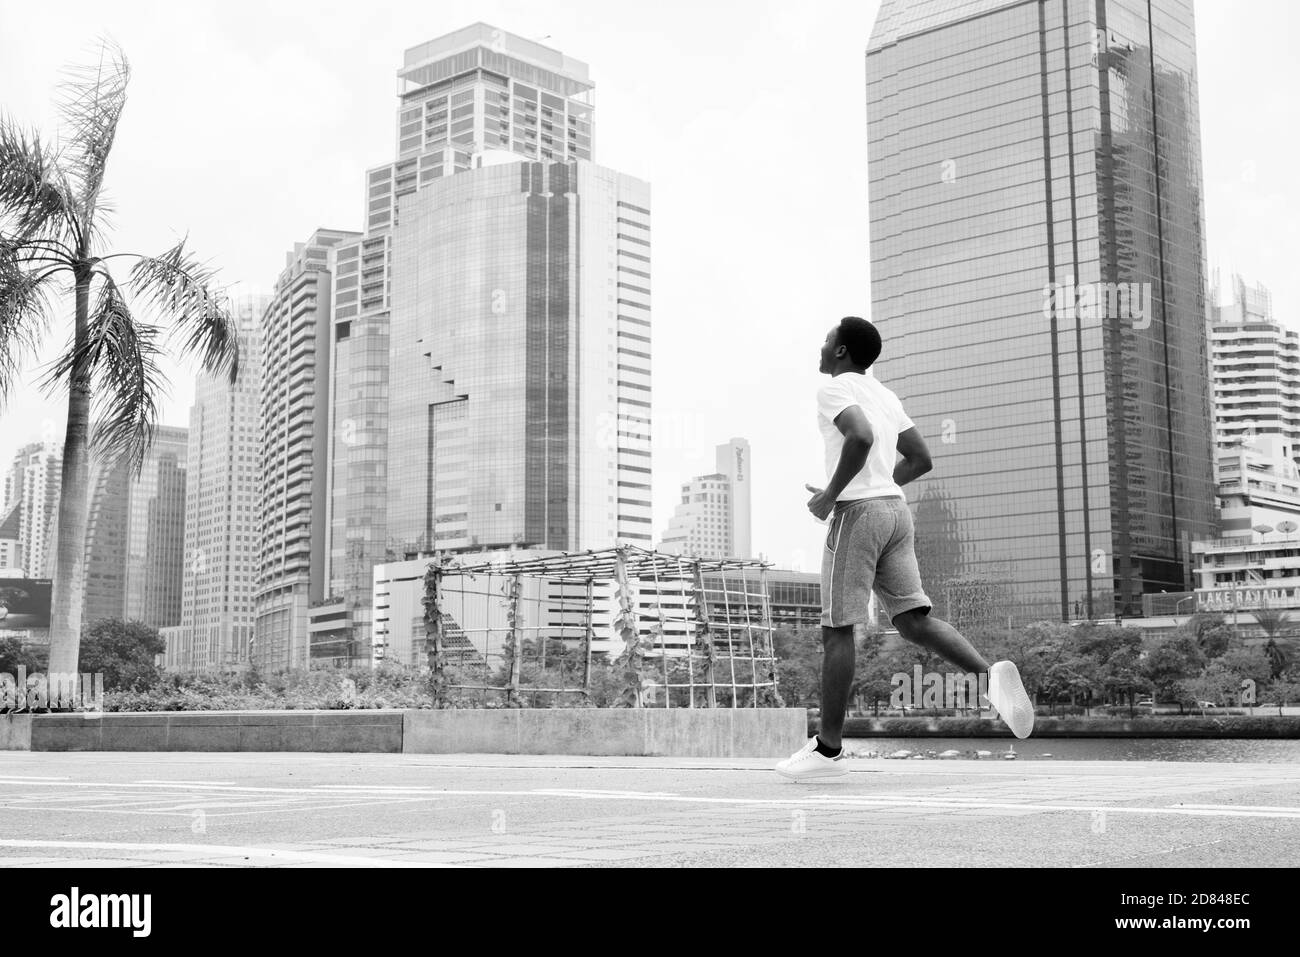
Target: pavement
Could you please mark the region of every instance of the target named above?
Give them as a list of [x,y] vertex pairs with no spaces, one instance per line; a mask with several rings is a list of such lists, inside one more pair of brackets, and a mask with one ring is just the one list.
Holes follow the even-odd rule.
[[647,758],[269,753],[0,752],[0,866],[151,867],[698,867],[814,866],[1293,867],[1300,865],[1300,765],[1069,761],[923,761],[853,760],[846,779],[812,784],[787,783],[771,772],[771,761]]

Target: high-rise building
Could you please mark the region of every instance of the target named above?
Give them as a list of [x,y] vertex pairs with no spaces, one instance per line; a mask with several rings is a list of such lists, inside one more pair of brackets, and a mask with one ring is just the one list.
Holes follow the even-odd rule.
[[397,160],[369,172],[366,227],[371,233],[397,221],[399,200],[435,179],[480,166],[486,151],[509,151],[521,158],[550,164],[592,159],[593,89],[587,65],[545,46],[480,22],[407,50],[398,76],[400,101],[397,122]]
[[407,51],[400,74],[398,161],[370,174],[369,229],[393,222],[386,537],[395,558],[426,551],[529,545],[549,549],[594,548],[650,540],[649,191],[647,184],[592,164],[592,87],[586,63],[481,22]]
[[92,456],[89,474],[90,500],[88,506],[86,546],[86,566],[83,591],[82,621],[87,623],[106,618],[121,618],[125,612],[128,525],[130,513],[130,490],[129,469],[125,464],[108,462]]
[[179,427],[159,426],[139,476],[130,479],[124,609],[123,618],[144,622],[156,628],[177,625],[180,621],[188,429]]
[[309,604],[324,596],[327,452],[330,438],[328,416],[332,278],[329,267],[330,249],[359,235],[353,232],[319,229],[290,252],[260,323],[260,377],[258,382],[256,534],[260,534],[254,609],[254,642],[249,658],[259,666],[267,669],[305,667],[310,663],[307,633]]
[[670,553],[717,559],[728,557],[730,538],[731,488],[727,476],[720,472],[696,477],[682,485],[681,498],[660,541],[659,550]]
[[1103,618],[1141,614],[1141,593],[1191,586],[1191,541],[1214,534],[1201,168],[1192,0],[1152,5],[1120,0],[940,0],[923,4],[883,0],[866,53],[873,314],[886,342],[878,374],[897,391],[934,452],[935,471],[923,480],[916,508],[918,548],[946,580],[926,582],[937,595],[955,589],[969,609],[981,603],[990,622],[1014,617]]
[[1300,530],[1300,470],[1296,466],[1293,440],[1283,435],[1265,434],[1245,439],[1238,445],[1217,450],[1216,469],[1220,507],[1220,538],[1252,537],[1275,532],[1292,537]]
[[0,508],[0,569],[9,569],[14,570],[22,568],[22,554],[20,532],[20,513],[16,501],[11,508]]
[[1240,275],[1217,268],[1213,271],[1210,295],[1210,309],[1212,321],[1217,324],[1261,322],[1268,323],[1274,322],[1271,291],[1261,283],[1249,283]]
[[732,438],[727,443],[717,446],[715,451],[716,471],[728,478],[730,506],[729,523],[730,549],[727,558],[752,558],[752,520],[751,494],[752,480],[752,458],[748,441],[743,438]]
[[1280,434],[1289,438],[1293,449],[1300,448],[1300,334],[1278,322],[1273,316],[1269,291],[1261,285],[1248,285],[1236,274],[1228,282],[1220,283],[1217,276],[1211,295],[1210,343],[1213,377],[1215,439],[1220,449],[1228,449],[1257,434]]
[[582,160],[566,164],[516,162],[477,169],[435,182],[405,205],[394,236],[388,459],[388,534],[392,550],[404,557],[426,551],[489,549],[514,545],[559,550],[607,547],[618,542],[650,542],[650,340],[648,186]]
[[254,660],[269,667],[304,667],[312,658],[339,664],[370,661],[372,578],[376,564],[440,550],[465,550],[527,544],[552,549],[650,541],[649,187],[592,163],[592,89],[586,63],[480,22],[406,51],[400,71],[395,159],[365,173],[365,233],[319,232],[293,253],[263,325],[262,465],[277,471],[264,479],[259,502],[262,548]]
[[271,300],[267,296],[246,296],[231,303],[240,342],[239,378],[232,384],[228,375],[199,374],[190,413],[181,625],[172,631],[164,664],[178,670],[211,671],[247,665],[254,631],[254,594],[258,575],[259,547],[257,508],[259,448],[258,427],[260,367],[260,320]]
[[751,472],[749,442],[742,438],[735,438],[715,448],[716,472],[699,476],[682,485],[681,498],[660,541],[660,549],[667,552],[709,558],[751,558],[751,533],[750,494]]
[[602,547],[619,540],[649,541],[649,193],[647,185],[591,164],[593,105],[587,65],[549,48],[481,23],[407,50],[398,77],[397,158],[366,173],[365,233],[339,242],[331,251],[333,329],[330,345],[327,515],[323,573],[326,600],[312,613],[312,656],[337,662],[370,660],[372,575],[376,564],[428,552],[526,544],[549,548]]
[[132,474],[127,462],[106,462],[92,455],[86,546],[86,574],[81,618],[87,623],[106,617],[140,621],[159,629],[180,623],[187,450],[187,429],[160,425],[138,476]]
[[14,551],[21,554],[22,567],[28,576],[34,578],[52,577],[56,555],[57,515],[62,474],[61,445],[37,441],[19,449],[4,479],[2,513],[16,509],[18,514],[17,547]]

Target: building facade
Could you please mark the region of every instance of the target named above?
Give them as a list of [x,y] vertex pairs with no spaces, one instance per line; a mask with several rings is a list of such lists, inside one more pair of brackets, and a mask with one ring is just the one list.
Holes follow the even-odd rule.
[[749,443],[744,438],[735,438],[715,448],[716,472],[698,476],[682,486],[681,498],[660,541],[660,549],[671,553],[711,558],[752,558],[751,515],[751,464]]
[[[372,572],[377,564],[431,552],[526,544],[550,547],[606,546],[618,539],[649,542],[649,187],[592,165],[592,90],[587,65],[544,46],[481,23],[407,50],[400,70],[395,160],[366,172],[364,233],[339,242],[330,252],[332,287],[323,604],[310,627],[319,658],[368,660],[372,631]],[[526,384],[516,390],[514,376],[488,366],[518,362]],[[468,462],[489,486],[469,480]]]
[[329,445],[328,411],[332,278],[329,266],[331,249],[358,236],[353,232],[319,229],[290,252],[260,324],[260,376],[258,384],[258,439],[256,519],[260,539],[254,600],[254,636],[249,658],[256,666],[270,670],[307,667],[309,663],[308,626],[310,604],[324,596],[327,450]]
[[1199,611],[1236,614],[1238,625],[1242,624],[1242,615],[1249,615],[1248,624],[1255,624],[1254,613],[1266,611],[1293,611],[1300,608],[1300,538],[1273,536],[1271,542],[1267,536],[1259,540],[1209,540],[1196,543],[1194,549],[1199,560],[1196,570],[1196,606]]
[[1223,450],[1259,434],[1284,435],[1294,448],[1300,443],[1300,334],[1274,320],[1269,291],[1261,285],[1250,285],[1235,274],[1229,280],[1216,283],[1212,295],[1212,319],[1209,331],[1213,372],[1214,430],[1217,446]]
[[1214,534],[1201,169],[1192,0],[1153,5],[1121,0],[970,0],[918,4],[883,0],[867,53],[872,290],[872,316],[886,341],[877,374],[898,393],[934,452],[935,471],[922,481],[916,508],[918,547],[944,576],[926,587],[957,589],[956,603],[1004,623],[1010,618],[1108,618],[1141,614],[1141,594],[1190,587],[1192,542]]
[[156,628],[180,625],[184,549],[188,430],[182,427],[158,426],[138,476],[133,474],[125,462],[108,462],[92,456],[86,546],[86,570],[82,616],[84,623],[108,617],[139,621]]
[[1220,512],[1219,529],[1221,538],[1253,538],[1273,531],[1286,535],[1300,531],[1300,472],[1294,462],[1294,447],[1290,439],[1279,435],[1259,435],[1218,452],[1216,461]]
[[10,508],[0,508],[0,569],[18,570],[22,568],[22,555],[20,531],[20,513],[16,501]]
[[170,669],[188,671],[216,671],[247,666],[254,632],[254,598],[258,572],[259,546],[257,514],[259,447],[258,427],[261,317],[271,301],[267,296],[248,296],[231,303],[241,345],[238,378],[233,384],[227,375],[200,374],[196,382],[194,403],[190,410],[181,622],[168,647],[165,664]]
[[394,551],[404,556],[426,551],[473,550],[513,546],[568,550],[650,542],[650,340],[648,186],[581,160],[570,164],[511,162],[468,171],[434,183],[403,208],[403,220],[395,230],[388,435],[388,534]]
[[56,554],[57,516],[62,468],[61,445],[38,441],[20,448],[4,478],[4,499],[0,512],[17,511],[17,547],[11,550],[15,556],[21,556],[22,567],[30,578],[52,577]]

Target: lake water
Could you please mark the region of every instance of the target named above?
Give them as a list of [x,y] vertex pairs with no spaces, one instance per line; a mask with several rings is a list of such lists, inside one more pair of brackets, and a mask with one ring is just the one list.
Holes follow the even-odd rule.
[[1000,760],[1002,754],[1013,747],[1018,760],[1050,761],[1065,760],[1236,762],[1300,764],[1300,740],[1208,739],[1162,739],[1140,738],[1103,739],[1052,738],[1017,740],[1006,738],[844,738],[844,746],[853,751],[875,751],[885,755],[904,749],[917,753],[957,750],[973,760],[969,752],[984,750],[992,752],[992,757],[984,760]]

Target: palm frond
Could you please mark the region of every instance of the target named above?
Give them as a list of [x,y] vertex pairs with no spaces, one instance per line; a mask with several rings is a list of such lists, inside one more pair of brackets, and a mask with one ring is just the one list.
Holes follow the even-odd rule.
[[66,237],[75,238],[79,233],[79,218],[75,198],[51,148],[41,140],[38,133],[26,131],[7,116],[0,116],[0,235],[19,241],[27,238],[38,237],[59,241]]
[[89,318],[89,327],[82,349],[67,349],[50,369],[45,384],[49,388],[67,379],[75,368],[85,368],[93,376],[95,401],[94,418],[97,422],[91,442],[92,450],[108,462],[124,461],[134,474],[138,474],[154,435],[158,417],[158,397],[168,384],[156,360],[162,352],[157,343],[158,329],[146,323],[136,321],[119,287],[103,267],[96,271],[101,278],[100,290]]
[[33,268],[11,250],[0,244],[0,406],[4,403],[20,377],[24,359],[35,354],[44,335],[49,327],[51,316],[48,294],[56,267]]
[[106,39],[100,41],[96,56],[86,62],[66,68],[58,99],[59,110],[70,139],[60,154],[64,157],[63,166],[77,185],[77,192],[88,221],[92,221],[103,178],[121,115],[126,103],[126,92],[130,76],[129,65],[120,47]]
[[228,372],[230,381],[236,381],[239,365],[239,343],[236,323],[230,311],[228,297],[214,283],[216,270],[197,261],[185,248],[185,239],[159,257],[141,257],[133,268],[130,281],[134,292],[149,301],[172,321],[172,333],[182,340],[182,355],[199,355],[205,369],[214,374]]

